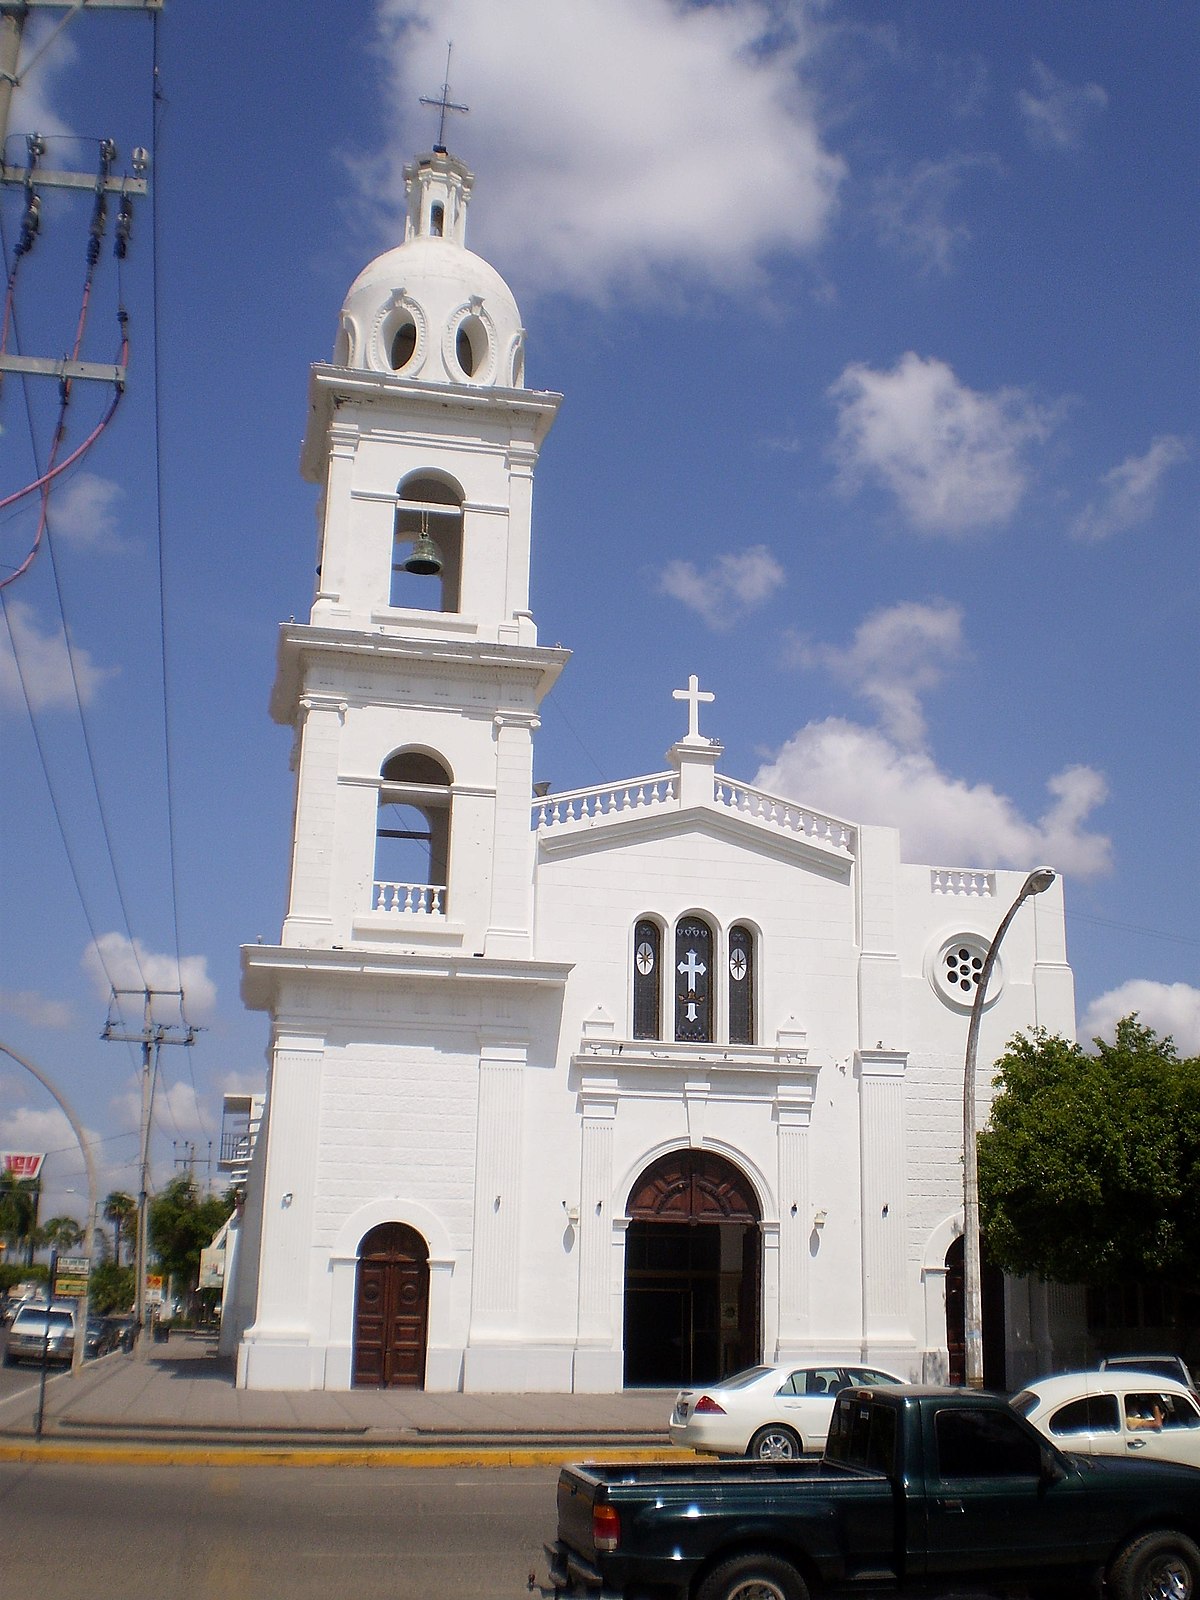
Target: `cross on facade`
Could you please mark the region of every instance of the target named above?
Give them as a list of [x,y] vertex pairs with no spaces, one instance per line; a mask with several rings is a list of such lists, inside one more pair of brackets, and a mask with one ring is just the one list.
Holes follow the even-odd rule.
[[699,690],[697,674],[689,675],[687,690],[673,690],[673,699],[687,701],[689,705],[689,718],[688,739],[695,741],[700,738],[698,726],[698,709],[701,702],[710,703],[715,700],[715,693]]
[[679,972],[685,974],[688,980],[688,993],[694,993],[697,987],[696,979],[706,973],[707,969],[705,964],[698,960],[697,953],[693,948],[687,952],[687,962],[681,961],[678,965]]
[[435,150],[444,151],[446,111],[468,112],[469,107],[464,104],[454,103],[449,99],[450,91],[449,81],[452,41],[448,43],[446,70],[446,80],[442,86],[440,97],[436,99],[423,96],[419,97],[419,104],[440,108],[439,132]]

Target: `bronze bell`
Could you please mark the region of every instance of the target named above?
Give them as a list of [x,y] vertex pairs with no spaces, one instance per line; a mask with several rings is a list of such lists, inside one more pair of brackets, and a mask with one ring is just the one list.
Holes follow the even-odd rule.
[[411,554],[403,564],[403,570],[411,574],[422,576],[437,576],[442,572],[443,564],[438,550],[428,531],[427,518],[423,515],[420,533],[414,542]]

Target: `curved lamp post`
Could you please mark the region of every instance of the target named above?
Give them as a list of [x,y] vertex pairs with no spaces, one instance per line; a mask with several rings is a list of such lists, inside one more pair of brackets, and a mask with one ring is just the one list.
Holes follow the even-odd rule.
[[[78,1142],[83,1156],[88,1182],[88,1218],[94,1219],[97,1202],[97,1182],[92,1153],[81,1124],[60,1090],[30,1061],[0,1041],[0,1051],[32,1074],[54,1099],[66,1117]],[[85,1295],[81,1316],[77,1321],[72,1360],[72,1371],[77,1374],[83,1365],[86,1324],[87,1300]],[[90,1262],[94,1247],[94,1239],[90,1230],[87,1241],[87,1254]]]
[[989,981],[1001,943],[1011,922],[1025,900],[1048,889],[1056,878],[1055,870],[1045,867],[1031,871],[991,940],[980,973],[970,1017],[965,1058],[963,1104],[964,1223],[964,1314],[965,1384],[972,1388],[983,1388],[982,1309],[978,1176],[976,1130],[976,1062],[980,1025]]

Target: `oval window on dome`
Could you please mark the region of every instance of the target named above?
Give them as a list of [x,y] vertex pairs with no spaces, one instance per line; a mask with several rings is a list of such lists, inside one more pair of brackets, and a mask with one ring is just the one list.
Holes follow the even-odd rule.
[[481,318],[475,315],[469,315],[460,323],[456,336],[455,353],[458,364],[465,377],[470,378],[486,367],[488,353],[488,334]]
[[412,360],[417,346],[417,328],[413,317],[407,316],[399,323],[392,336],[389,352],[389,362],[393,371],[402,371]]

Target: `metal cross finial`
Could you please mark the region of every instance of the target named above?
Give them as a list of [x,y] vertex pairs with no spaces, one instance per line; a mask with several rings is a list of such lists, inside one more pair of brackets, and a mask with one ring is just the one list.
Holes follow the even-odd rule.
[[436,99],[423,96],[419,97],[419,104],[440,108],[440,116],[438,138],[434,147],[435,151],[444,152],[446,147],[444,142],[445,134],[446,112],[451,111],[466,113],[470,108],[464,104],[455,103],[450,100],[450,89],[449,82],[452,41],[449,41],[447,50],[446,79],[442,86],[440,97]]
[[694,741],[700,738],[698,726],[698,711],[700,702],[710,703],[716,699],[713,692],[699,690],[697,674],[689,675],[687,690],[673,690],[673,699],[689,702],[689,718],[688,739]]

